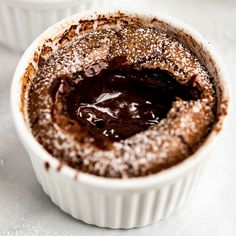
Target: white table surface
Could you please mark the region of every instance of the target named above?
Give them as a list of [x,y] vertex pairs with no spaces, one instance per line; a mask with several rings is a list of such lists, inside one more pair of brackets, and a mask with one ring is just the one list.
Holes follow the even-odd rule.
[[[199,182],[196,192],[182,210],[177,214],[168,219],[154,225],[139,229],[127,230],[115,230],[103,229],[88,225],[76,220],[64,213],[56,206],[50,200],[44,193],[41,187],[36,180],[30,161],[17,136],[13,125],[9,102],[9,92],[12,75],[20,55],[0,46],[0,235],[109,235],[113,236],[124,235],[155,235],[168,236],[179,235],[183,236],[236,235],[236,112],[234,111],[231,128],[227,131],[227,136],[215,150]],[[236,1],[210,0],[206,1],[184,0],[173,1],[169,0],[153,1],[153,8],[180,18],[200,31],[216,48],[221,55],[230,75],[234,100],[236,99],[236,81],[234,77],[236,73]]]

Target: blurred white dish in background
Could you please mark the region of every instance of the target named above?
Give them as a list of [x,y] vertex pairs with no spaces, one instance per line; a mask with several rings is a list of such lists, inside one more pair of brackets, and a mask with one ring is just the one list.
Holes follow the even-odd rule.
[[41,33],[47,28],[55,23],[61,19],[65,17],[76,13],[82,11],[89,9],[93,9],[106,7],[106,4],[109,4],[110,0],[0,0],[0,43],[14,50],[22,51]]
[[146,10],[151,9],[151,6],[154,1],[155,0],[112,0],[114,1],[110,1],[110,6],[116,8],[130,8],[140,10]]

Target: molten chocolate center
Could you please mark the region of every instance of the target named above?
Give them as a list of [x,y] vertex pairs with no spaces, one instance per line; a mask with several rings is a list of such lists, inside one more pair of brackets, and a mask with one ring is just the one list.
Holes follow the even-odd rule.
[[169,72],[158,70],[152,70],[148,69],[142,70],[135,70],[127,66],[122,66],[123,59],[117,59],[109,63],[105,62],[97,62],[87,68],[82,72],[75,74],[73,78],[64,78],[58,81],[63,84],[54,85],[51,93],[54,98],[58,92],[61,96],[57,96],[62,103],[63,107],[69,118],[74,120],[81,126],[85,128],[92,136],[100,138],[106,137],[112,141],[118,141],[129,137],[135,134],[145,130],[152,125],[157,124],[161,119],[165,118],[172,105],[172,103],[178,97],[184,100],[195,100],[199,95],[197,91],[190,86],[182,85],[177,82]]

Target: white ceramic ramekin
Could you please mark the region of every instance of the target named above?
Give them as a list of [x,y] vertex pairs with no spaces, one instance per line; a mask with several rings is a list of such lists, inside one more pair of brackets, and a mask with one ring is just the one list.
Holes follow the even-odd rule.
[[19,51],[26,49],[35,38],[46,29],[60,20],[65,17],[85,10],[91,9],[95,9],[99,7],[105,7],[108,2],[107,0],[0,0],[0,43],[4,44],[12,49]]
[[[209,156],[210,152],[224,132],[229,106],[228,80],[226,72],[219,57],[209,43],[197,32],[185,24],[174,18],[165,16],[159,14],[123,12],[124,16],[119,12],[104,12],[100,13],[92,12],[85,12],[67,18],[56,24],[40,35],[26,51],[22,57],[16,69],[12,84],[11,95],[11,101],[12,109],[17,130],[21,140],[29,154],[38,180],[45,191],[56,205],[74,217],[88,223],[103,227],[116,228],[128,228],[139,227],[154,223],[170,215],[181,207],[189,196],[192,191],[205,164]],[[156,174],[145,177],[126,179],[114,179],[95,176],[77,171],[65,165],[61,166],[58,160],[50,155],[36,140],[31,133],[27,123],[27,118],[22,108],[22,97],[24,97],[24,88],[25,78],[29,79],[37,68],[37,59],[41,49],[47,45],[51,45],[54,51],[58,41],[72,25],[78,25],[80,20],[88,20],[95,19],[94,24],[91,31],[97,27],[108,27],[106,20],[117,15],[119,19],[113,24],[122,25],[121,19],[136,22],[141,19],[142,24],[154,27],[166,32],[177,38],[189,47],[198,57],[207,68],[214,79],[218,88],[217,93],[219,100],[218,108],[219,120],[211,133],[201,147],[191,156],[181,163],[173,167]],[[106,17],[100,17],[98,21],[99,13]],[[85,27],[79,26],[80,32]]]

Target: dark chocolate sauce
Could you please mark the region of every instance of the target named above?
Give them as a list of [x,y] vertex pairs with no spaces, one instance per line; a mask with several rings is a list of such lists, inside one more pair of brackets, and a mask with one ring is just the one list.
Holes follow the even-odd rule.
[[[172,103],[178,97],[184,100],[194,100],[199,97],[199,93],[192,87],[178,83],[169,72],[163,71],[158,69],[154,70],[149,69],[137,70],[132,69],[132,67],[125,65],[125,58],[119,57],[109,63],[103,61],[97,62],[89,66],[82,72],[75,74],[73,78],[63,78],[58,80],[51,88],[51,95],[54,101],[58,90],[62,95],[64,109],[69,117],[85,128],[91,135],[97,138],[107,138],[112,141],[118,141],[129,137],[135,134],[145,130],[150,126],[158,123],[161,119],[165,118],[172,105]],[[60,86],[63,80],[64,86]]]

